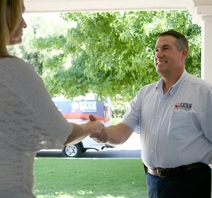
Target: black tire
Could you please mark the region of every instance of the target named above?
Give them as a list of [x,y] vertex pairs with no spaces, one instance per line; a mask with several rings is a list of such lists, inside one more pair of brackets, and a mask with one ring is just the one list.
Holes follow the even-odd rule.
[[66,146],[63,148],[62,153],[64,157],[78,157],[80,156],[82,152],[82,148],[81,148],[80,144],[75,144],[77,145],[72,145]]

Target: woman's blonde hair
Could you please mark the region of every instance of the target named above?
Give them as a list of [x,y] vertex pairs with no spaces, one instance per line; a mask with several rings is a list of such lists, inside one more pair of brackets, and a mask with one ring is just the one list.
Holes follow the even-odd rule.
[[9,54],[6,46],[10,44],[10,39],[11,37],[15,32],[20,24],[22,19],[23,5],[23,0],[0,0],[0,57],[5,57],[10,56]]

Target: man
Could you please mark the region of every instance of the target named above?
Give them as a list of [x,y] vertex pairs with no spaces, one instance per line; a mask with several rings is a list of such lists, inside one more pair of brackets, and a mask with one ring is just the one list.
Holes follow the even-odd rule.
[[142,156],[142,160],[145,166],[146,172],[146,178],[148,189],[149,198],[210,198],[211,184],[211,168],[207,165],[212,163],[212,86],[203,80],[188,74],[185,69],[185,65],[188,53],[188,42],[184,35],[172,30],[163,33],[158,36],[155,48],[155,65],[157,73],[162,77],[159,81],[141,88],[135,98],[131,101],[130,106],[121,123],[113,126],[106,127],[101,133],[93,132],[90,136],[98,142],[106,142],[109,144],[116,145],[124,143],[130,136],[135,131],[140,133]]

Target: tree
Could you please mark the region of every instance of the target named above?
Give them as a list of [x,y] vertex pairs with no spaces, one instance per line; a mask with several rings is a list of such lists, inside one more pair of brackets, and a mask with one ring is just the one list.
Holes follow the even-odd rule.
[[[186,70],[190,73],[200,77],[200,43],[201,45],[200,27],[192,23],[191,16],[188,11],[145,11],[130,12],[74,13],[68,13],[62,14],[62,18],[66,21],[71,24],[66,33],[51,36],[43,38],[41,37],[34,41],[34,45],[40,50],[49,54],[43,64],[43,71],[42,76],[49,92],[53,95],[62,94],[68,98],[72,98],[79,95],[84,95],[88,92],[94,92],[101,96],[109,96],[115,101],[119,95],[125,102],[131,100],[140,88],[159,79],[154,67],[154,48],[156,40],[158,34],[169,29],[174,29],[181,32],[187,36],[190,44],[190,51]],[[76,25],[72,25],[74,21]]]
[[[24,17],[27,24],[27,28],[25,30],[24,28],[23,41],[20,45],[9,46],[8,49],[11,54],[21,58],[33,65],[36,71],[42,76],[43,72],[43,63],[46,58],[51,56],[51,54],[55,54],[55,50],[51,50],[51,52],[47,49],[41,51],[34,46],[34,41],[39,38],[41,37],[43,38],[58,35],[64,33],[66,33],[62,30],[67,30],[67,24],[64,20],[60,18],[60,14],[53,14],[49,13],[47,14],[43,13],[45,14],[24,14]],[[56,28],[56,27],[60,27],[61,28]],[[51,24],[53,25],[48,25]]]

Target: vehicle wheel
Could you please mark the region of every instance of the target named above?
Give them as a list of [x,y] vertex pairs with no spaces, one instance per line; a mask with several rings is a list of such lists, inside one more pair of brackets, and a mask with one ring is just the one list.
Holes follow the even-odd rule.
[[63,147],[62,153],[64,157],[77,157],[81,155],[82,151],[82,149],[80,145],[78,144],[74,145],[65,146],[64,149]]

